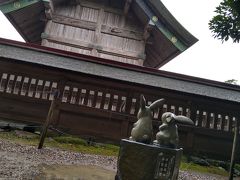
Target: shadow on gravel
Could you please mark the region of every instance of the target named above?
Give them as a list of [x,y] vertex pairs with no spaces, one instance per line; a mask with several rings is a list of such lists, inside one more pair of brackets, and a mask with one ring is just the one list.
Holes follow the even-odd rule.
[[89,166],[91,165],[85,166],[65,165],[55,165],[53,166],[45,165],[41,167],[41,175],[37,175],[39,176],[34,179],[38,180],[42,179],[61,180],[70,180],[68,179],[77,180],[113,180],[115,176],[116,173],[113,171],[107,170],[103,168],[96,166]]

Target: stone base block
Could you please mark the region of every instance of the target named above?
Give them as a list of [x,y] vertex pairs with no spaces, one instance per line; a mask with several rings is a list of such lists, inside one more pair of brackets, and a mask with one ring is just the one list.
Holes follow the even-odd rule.
[[127,140],[122,138],[120,146],[120,150],[118,160],[118,169],[117,174],[115,179],[118,180],[174,180],[178,178],[178,175],[182,153],[183,149],[174,149],[153,145],[145,144]]

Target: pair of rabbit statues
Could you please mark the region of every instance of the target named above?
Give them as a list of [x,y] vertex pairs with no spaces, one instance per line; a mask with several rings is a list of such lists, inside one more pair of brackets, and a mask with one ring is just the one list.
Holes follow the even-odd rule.
[[[165,99],[160,99],[154,102],[149,106],[146,106],[146,101],[143,95],[141,95],[140,100],[140,107],[137,116],[138,119],[136,123],[134,123],[133,128],[131,132],[131,137],[129,138],[130,140],[144,143],[149,144],[152,142],[153,132],[152,120],[153,118],[153,110],[162,107],[165,101]],[[159,127],[159,131],[156,135],[156,140],[153,141],[154,144],[170,148],[177,148],[179,140],[177,123],[181,123],[191,125],[193,125],[193,121],[187,117],[183,116],[177,116],[174,114],[170,112],[166,112],[162,114],[162,123]]]

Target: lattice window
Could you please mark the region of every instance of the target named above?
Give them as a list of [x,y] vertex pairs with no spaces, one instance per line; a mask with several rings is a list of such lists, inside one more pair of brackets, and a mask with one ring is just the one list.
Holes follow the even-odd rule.
[[170,175],[171,177],[174,168],[175,156],[173,155],[161,152],[158,156],[157,161],[155,172],[155,178],[158,179],[162,179],[162,180],[166,179],[166,180],[171,178]]

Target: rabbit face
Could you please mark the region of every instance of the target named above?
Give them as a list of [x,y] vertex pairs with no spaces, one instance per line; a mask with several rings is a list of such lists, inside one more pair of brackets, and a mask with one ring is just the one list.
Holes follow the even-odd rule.
[[174,123],[175,121],[175,117],[176,117],[173,113],[169,112],[165,112],[162,116],[162,123],[167,124]]

